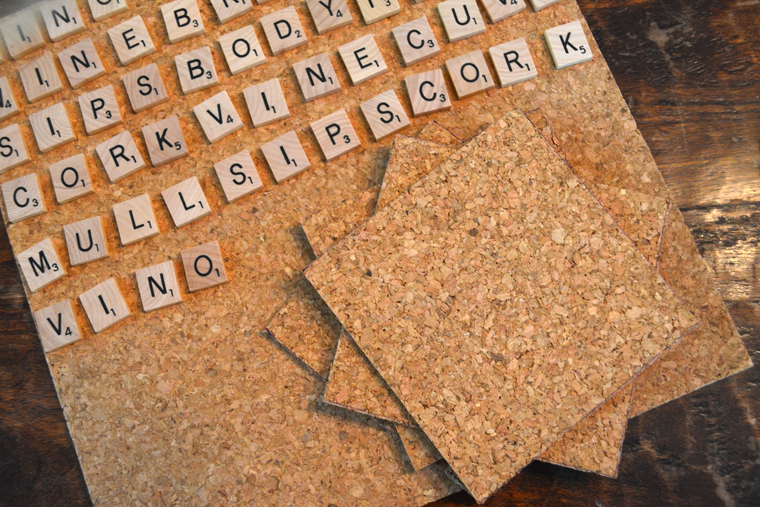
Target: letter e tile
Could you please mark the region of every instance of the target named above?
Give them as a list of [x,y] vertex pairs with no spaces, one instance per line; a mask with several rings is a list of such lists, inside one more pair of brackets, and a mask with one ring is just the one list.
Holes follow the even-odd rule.
[[114,48],[121,64],[125,66],[135,61],[156,51],[155,46],[141,16],[138,15],[120,24],[109,29],[108,34]]
[[388,71],[388,68],[378,47],[372,34],[369,34],[337,48],[351,79],[354,86],[380,75]]

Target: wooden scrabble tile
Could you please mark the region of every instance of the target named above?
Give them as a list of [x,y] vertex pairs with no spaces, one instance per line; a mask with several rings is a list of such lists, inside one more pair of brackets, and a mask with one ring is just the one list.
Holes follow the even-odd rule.
[[0,120],[3,120],[16,114],[20,111],[19,107],[9,82],[6,77],[0,77]]
[[426,17],[423,16],[397,27],[393,28],[392,32],[400,52],[405,65],[408,66],[432,57],[440,53],[440,47],[437,41],[430,25]]
[[32,103],[42,99],[63,90],[62,84],[51,53],[46,52],[38,58],[24,65],[19,68],[19,74],[28,100]]
[[130,311],[114,279],[111,278],[83,293],[78,297],[82,305],[95,333],[99,333],[130,316]]
[[182,298],[179,289],[179,285],[174,264],[171,260],[162,263],[137,270],[135,273],[136,280],[144,312],[149,312],[182,302]]
[[176,56],[175,61],[178,75],[183,92],[186,94],[204,89],[219,83],[217,73],[215,68],[211,51],[209,47],[205,46],[204,47]]
[[171,117],[141,128],[151,161],[154,166],[158,166],[186,156],[189,154],[187,142],[185,140],[180,123],[176,116]]
[[220,23],[224,24],[251,11],[253,8],[253,0],[211,0],[211,1]]
[[446,61],[446,66],[453,83],[459,99],[463,98],[492,89],[495,85],[494,81],[482,52],[479,49],[451,59]]
[[74,156],[54,163],[49,166],[49,170],[56,199],[59,204],[63,204],[84,196],[94,193],[90,176],[85,157],[81,153]]
[[95,150],[99,157],[106,173],[113,184],[128,176],[145,167],[147,167],[129,131],[125,131],[96,146]]
[[193,110],[200,123],[203,130],[209,141],[213,143],[242,128],[243,124],[226,90],[222,91],[194,107]]
[[176,0],[161,5],[161,10],[165,23],[168,37],[171,43],[176,43],[198,35],[204,34],[205,30],[198,6],[196,0]]
[[325,96],[339,92],[341,87],[330,59],[328,53],[322,53],[293,64],[293,68],[297,79],[301,88],[305,101],[309,102]]
[[210,214],[211,210],[197,177],[194,176],[162,191],[162,195],[168,209],[177,228],[182,227],[191,223]]
[[156,220],[150,198],[148,194],[143,195],[118,203],[113,206],[113,211],[122,246],[126,246],[136,242],[156,235],[160,232],[158,223]]
[[505,19],[526,9],[525,0],[481,0],[484,7],[492,23],[496,23]]
[[17,124],[13,124],[0,130],[0,174],[6,171],[30,161],[31,160],[26,149],[21,132]]
[[327,161],[330,161],[361,146],[361,143],[345,111],[342,109],[316,121],[311,123],[311,127]]
[[354,86],[359,84],[388,71],[388,68],[378,47],[372,34],[368,34],[347,44],[340,46],[338,50]]
[[114,48],[121,64],[125,66],[156,51],[155,46],[141,16],[138,15],[124,22],[109,29],[108,34]]
[[11,16],[0,22],[0,28],[8,50],[9,55],[16,60],[36,49],[43,46],[45,42],[36,18],[35,13],[32,9],[26,9]]
[[124,75],[122,78],[123,83],[131,104],[133,111],[137,113],[169,100],[166,90],[157,65],[153,63],[142,68]]
[[538,12],[539,11],[554,4],[559,2],[561,0],[530,0],[533,7],[534,11]]
[[244,150],[213,165],[228,202],[233,202],[262,188],[264,188],[252,158],[248,150]]
[[442,110],[448,110],[451,106],[451,99],[446,87],[443,74],[440,68],[430,71],[406,77],[405,82],[410,99],[414,116],[416,117]]
[[310,162],[298,138],[297,134],[293,131],[289,131],[283,135],[261,146],[261,149],[278,184],[287,179],[304,171],[310,167]]
[[35,292],[56,281],[67,274],[51,240],[48,238],[26,250],[21,252],[17,257],[17,261],[26,281],[30,291]]
[[591,60],[592,56],[591,50],[585,35],[583,27],[580,21],[576,20],[553,28],[548,29],[545,33],[545,37],[557,69],[561,69]]
[[82,337],[73,309],[69,300],[64,300],[35,312],[34,317],[43,347],[44,351],[48,353],[80,340]]
[[474,36],[485,32],[485,25],[475,0],[449,0],[439,3],[437,7],[446,32],[450,42],[454,42]]
[[79,95],[78,100],[82,114],[86,131],[90,135],[97,133],[106,129],[122,123],[122,119],[117,99],[112,84],[91,92],[80,96]]
[[410,121],[403,107],[396,94],[393,90],[388,90],[361,104],[361,109],[365,117],[376,140],[379,140],[409,125]]
[[68,143],[76,139],[66,109],[62,103],[57,103],[52,106],[29,115],[29,120],[40,151],[44,153],[64,144]]
[[330,0],[326,2],[323,0],[305,0],[316,27],[317,31],[320,35],[328,32],[348,25],[352,23],[352,17],[345,0]]
[[213,287],[224,283],[228,281],[225,269],[222,254],[218,242],[214,241],[181,251],[181,256],[189,292],[193,292]]
[[63,50],[58,53],[58,58],[72,88],[76,89],[97,78],[105,75],[106,71],[91,39],[87,38]]
[[290,117],[290,113],[278,79],[274,78],[270,80],[244,89],[243,92],[252,121],[256,128]]
[[108,257],[109,255],[100,216],[97,216],[74,223],[66,225],[63,228],[66,241],[70,265],[75,266],[91,262]]
[[519,83],[537,77],[537,70],[525,39],[521,38],[489,48],[489,52],[501,86],[504,87]]
[[1,191],[6,208],[6,211],[9,222],[13,223],[45,213],[47,211],[43,197],[41,192],[37,175],[33,173],[6,182],[1,185]]
[[231,73],[235,75],[259,65],[266,63],[266,59],[252,25],[248,25],[239,29],[219,37],[219,42]]
[[50,39],[55,42],[77,33],[85,29],[85,25],[78,8],[75,0],[47,0],[40,4],[40,11]]
[[274,13],[262,17],[260,21],[274,56],[278,55],[307,43],[306,33],[302,26],[295,7],[291,6]]
[[117,14],[127,11],[129,7],[128,8],[127,0],[87,0],[93,17],[97,22]]
[[401,9],[398,0],[356,0],[362,14],[363,19],[367,25],[371,24],[396,14],[400,12]]

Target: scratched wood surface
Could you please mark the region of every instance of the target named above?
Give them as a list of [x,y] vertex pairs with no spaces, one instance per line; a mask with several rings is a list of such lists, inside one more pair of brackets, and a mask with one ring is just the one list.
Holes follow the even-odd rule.
[[[760,45],[760,3],[743,0],[728,1],[580,0],[581,8],[685,218],[705,259],[714,271],[721,292],[756,364],[760,359],[760,287],[755,270],[760,224],[760,67],[757,50]],[[756,367],[645,414],[630,421],[618,480],[612,480],[535,462],[489,500],[489,505],[626,505],[741,506],[760,505],[760,429],[760,367]],[[4,229],[0,234],[0,402],[0,505],[91,505],[83,479],[36,333]],[[465,505],[471,502],[467,496],[459,495],[440,501],[436,505]],[[3,14],[14,6],[2,3]]]

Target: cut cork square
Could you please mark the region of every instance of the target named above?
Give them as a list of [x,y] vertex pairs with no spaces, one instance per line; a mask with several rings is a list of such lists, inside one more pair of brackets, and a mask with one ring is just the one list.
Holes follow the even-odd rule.
[[77,5],[76,0],[47,0],[40,4],[40,12],[49,36],[52,41],[56,42],[82,31],[85,29],[85,24]]
[[321,35],[328,32],[348,25],[352,23],[352,16],[347,5],[346,0],[333,0],[326,2],[323,0],[306,0],[307,6],[317,29],[317,32]]
[[301,24],[297,11],[294,6],[289,7],[268,15],[261,17],[260,21],[266,37],[269,43],[272,53],[276,56],[308,43],[306,33]]
[[125,12],[129,9],[129,7],[126,0],[88,0],[90,10],[95,21],[100,21],[120,13]]
[[51,240],[47,238],[35,245],[23,251],[17,255],[17,261],[23,274],[29,288],[30,292],[36,292],[67,275],[66,271]]
[[25,9],[0,21],[0,32],[2,32],[8,52],[12,59],[17,60],[22,57],[40,47],[44,46],[45,42],[42,32],[36,18],[34,10],[30,9]]
[[396,430],[399,437],[402,442],[406,453],[414,470],[419,471],[444,458],[424,433],[416,426],[409,426],[397,425]]
[[76,89],[106,74],[106,70],[91,39],[87,38],[59,52],[57,56],[72,88]]
[[176,0],[161,5],[161,12],[164,20],[169,41],[173,44],[205,33],[205,29],[198,5],[196,0]]
[[85,157],[81,153],[74,156],[54,163],[49,166],[49,170],[56,199],[59,204],[63,204],[87,195],[94,193],[94,190]]
[[156,220],[152,205],[151,200],[148,194],[142,195],[113,205],[113,212],[120,238],[122,246],[127,246],[136,242],[156,235],[160,232],[158,223]]
[[418,139],[422,141],[428,141],[447,146],[457,146],[463,141],[457,137],[437,122],[435,121],[430,121],[422,129],[417,136]]
[[487,13],[491,23],[497,23],[509,17],[519,13],[526,9],[525,0],[482,0],[483,6]]
[[243,90],[244,97],[254,126],[258,128],[283,119],[290,117],[290,113],[278,78],[274,78],[262,83],[248,87]]
[[42,309],[34,312],[34,316],[36,324],[45,353],[49,353],[71,344],[81,339],[82,337],[73,309],[69,300],[64,300]]
[[361,142],[354,129],[349,118],[344,109],[340,110],[316,121],[311,123],[311,127],[327,162],[331,161],[361,146]]
[[488,50],[495,68],[501,87],[510,86],[537,77],[537,70],[524,37],[492,47]]
[[39,180],[36,174],[32,173],[3,183],[0,187],[3,199],[6,209],[6,214],[9,222],[14,223],[43,214],[47,211],[43,196],[39,184]]
[[219,82],[211,51],[207,45],[198,49],[194,50],[175,56],[175,63],[179,80],[183,93],[187,94],[205,89],[218,84]]
[[65,107],[62,103],[57,103],[52,106],[33,113],[29,115],[29,121],[39,149],[44,153],[75,140],[76,138]]
[[322,53],[293,64],[293,69],[301,89],[305,101],[308,102],[339,92],[341,88],[340,84],[328,53]]
[[109,328],[130,316],[130,312],[126,302],[115,280],[111,278],[102,283],[81,294],[79,299],[87,315],[94,332],[99,333]]
[[439,111],[447,110],[451,108],[451,99],[447,90],[443,74],[439,68],[434,70],[421,73],[406,77],[405,82],[413,112],[415,117],[433,113]]
[[423,16],[392,29],[392,32],[400,53],[405,65],[409,66],[432,57],[440,53],[441,50],[427,17]]
[[338,47],[338,52],[340,54],[353,85],[357,85],[384,73],[388,71],[387,65],[375,41],[374,35],[368,34],[351,42]]
[[40,57],[25,64],[19,68],[18,72],[27,98],[30,103],[36,102],[63,90],[64,88],[59,75],[51,53],[45,52]]
[[0,130],[0,142],[4,147],[0,152],[0,175],[6,171],[28,162],[31,160],[27,151],[22,134],[17,124],[13,124]]
[[122,123],[122,118],[117,99],[112,84],[99,89],[79,96],[78,100],[86,131],[88,135],[92,135]]
[[459,99],[463,99],[472,95],[492,89],[495,85],[494,81],[484,57],[480,50],[476,50],[469,53],[450,59],[446,61],[446,66]]
[[155,52],[156,48],[141,16],[138,15],[121,23],[109,29],[108,34],[112,44],[122,65],[125,66]]
[[378,141],[410,125],[409,119],[396,93],[392,90],[388,90],[362,103],[360,107],[371,130],[374,137]]
[[171,260],[162,263],[140,269],[135,272],[135,276],[140,297],[142,303],[143,311],[147,313],[153,311],[182,302],[182,297],[179,289],[179,285],[174,264]]
[[162,191],[162,196],[173,220],[176,227],[180,228],[204,217],[210,214],[211,210],[205,195],[196,176],[194,176]]
[[451,43],[481,34],[485,32],[486,27],[475,0],[447,0],[438,4],[437,8],[442,22],[448,38]]
[[194,292],[218,286],[229,281],[227,275],[221,250],[218,242],[214,241],[183,250],[181,255],[185,276],[189,291]]
[[243,123],[238,114],[226,90],[211,97],[193,108],[193,110],[209,142],[214,143],[235,132],[243,127]]
[[109,256],[108,248],[103,229],[101,218],[98,216],[62,226],[69,256],[69,261],[72,266],[75,266],[99,260]]
[[3,120],[12,116],[20,112],[18,104],[12,89],[6,77],[0,77],[0,120]]
[[181,125],[177,116],[173,116],[141,128],[151,161],[154,166],[158,166],[185,157],[189,154],[188,146],[183,134]]
[[369,25],[399,13],[401,10],[398,0],[356,0],[364,20],[367,25]]
[[297,135],[294,131],[289,131],[281,136],[261,146],[261,150],[277,182],[279,183],[308,169],[311,165]]
[[95,150],[112,184],[115,183],[145,167],[146,165],[129,131],[124,131],[96,146]]
[[263,188],[263,184],[259,176],[253,160],[248,150],[244,150],[240,152],[214,164],[214,168],[227,200],[231,203],[256,191]]
[[248,13],[253,9],[253,0],[211,0],[212,5],[216,13],[220,23],[224,24]]
[[558,70],[564,68],[591,60],[593,56],[584,31],[583,26],[580,21],[574,21],[546,30],[544,35],[555,65]]
[[219,43],[226,60],[231,73],[235,75],[262,64],[266,63],[266,59],[254,29],[252,25],[248,25],[219,37]]
[[135,114],[169,100],[166,90],[157,65],[153,63],[142,68],[124,75],[122,80],[132,108]]

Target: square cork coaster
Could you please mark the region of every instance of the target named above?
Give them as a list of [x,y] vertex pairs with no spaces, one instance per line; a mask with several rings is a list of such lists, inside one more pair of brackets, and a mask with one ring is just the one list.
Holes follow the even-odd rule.
[[228,280],[220,247],[218,242],[214,241],[183,250],[181,254],[182,261],[189,292],[194,292],[214,287],[227,282]]
[[54,105],[36,112],[29,115],[29,121],[40,151],[44,153],[75,140],[76,139],[66,109],[62,103],[57,103]]
[[495,85],[494,81],[484,57],[480,50],[476,50],[469,53],[450,59],[446,61],[446,66],[459,99],[463,99],[472,95],[492,89]]
[[130,316],[130,312],[126,302],[118,286],[113,278],[111,278],[83,293],[79,297],[80,301],[95,333],[99,333],[105,330]]
[[125,74],[122,78],[123,83],[133,111],[137,113],[169,100],[158,66],[154,62],[138,70]]
[[342,109],[311,123],[311,127],[325,157],[328,162],[361,146],[361,142],[354,129],[348,116],[345,110]]
[[301,88],[302,93],[306,102],[308,102],[339,92],[341,87],[328,53],[321,53],[305,60],[300,61],[293,64],[293,68],[297,79]]
[[91,39],[87,38],[59,52],[57,56],[72,88],[76,89],[106,74],[106,71],[101,61],[97,51]]
[[248,150],[244,150],[240,152],[214,164],[214,168],[228,202],[233,202],[262,188],[263,185],[257,171],[253,160]]
[[326,2],[323,0],[306,0],[306,3],[319,34],[321,35],[328,32],[348,25],[352,23],[352,16],[347,5],[346,0],[333,0]]
[[122,123],[122,118],[117,99],[112,84],[99,89],[79,96],[78,100],[84,123],[86,132],[90,135],[97,133]]
[[266,63],[266,59],[254,29],[252,25],[248,25],[219,37],[219,43],[226,60],[231,73],[235,75],[262,64]]
[[489,52],[501,86],[504,87],[519,83],[537,77],[537,70],[529,50],[527,43],[524,38],[521,38],[489,48]]
[[19,75],[29,103],[33,103],[56,93],[64,89],[57,70],[51,53],[45,52],[38,58],[24,65],[19,68]]
[[559,2],[561,0],[530,0],[533,9],[537,12],[543,9]]
[[6,77],[0,77],[0,120],[3,120],[12,116],[20,112],[17,102],[9,82]]
[[216,13],[220,23],[224,24],[249,12],[253,9],[253,0],[211,0],[212,5]]
[[54,42],[61,40],[84,30],[85,26],[83,18],[82,18],[75,0],[47,0],[40,4],[40,11],[50,39]]
[[217,73],[215,68],[211,51],[207,45],[203,47],[180,55],[175,56],[175,62],[180,83],[183,93],[187,94],[213,86],[219,83]]
[[65,300],[34,312],[34,317],[36,324],[45,353],[49,353],[80,340],[82,337],[72,306],[69,300]]
[[148,194],[144,194],[137,197],[113,205],[113,212],[120,238],[123,247],[159,234],[159,226],[154,214],[151,200]]
[[558,70],[564,68],[591,60],[593,56],[582,25],[580,21],[574,21],[546,30],[545,37],[547,43],[555,65]]
[[187,142],[185,140],[179,120],[176,115],[143,127],[142,131],[151,161],[154,166],[158,166],[178,159],[187,156],[189,153]]
[[161,11],[166,27],[168,38],[172,44],[206,33],[203,22],[196,0],[176,0],[161,5]]
[[451,99],[447,90],[443,74],[439,68],[434,70],[406,77],[405,82],[414,116],[416,117],[451,108]]
[[58,280],[67,274],[52,242],[49,238],[47,238],[17,255],[17,261],[26,281],[30,291],[35,292]]
[[486,28],[483,20],[475,0],[448,0],[438,4],[437,8],[446,32],[449,42],[455,42],[484,33]]
[[25,219],[40,215],[47,211],[43,197],[39,185],[39,180],[36,174],[32,173],[3,183],[0,187],[3,199],[5,203],[7,216],[10,223],[15,223]]
[[372,33],[346,44],[339,46],[338,51],[342,59],[354,86],[380,75],[389,70]]
[[108,34],[114,48],[121,64],[125,66],[156,51],[155,46],[141,16],[138,15],[121,23],[109,29]]
[[290,113],[278,78],[274,78],[268,81],[248,87],[243,90],[244,97],[254,126],[258,128],[277,121],[290,117]]
[[0,145],[3,147],[0,150],[0,174],[6,171],[28,162],[31,160],[26,149],[21,132],[17,124],[13,124],[0,130]]
[[310,162],[298,138],[297,134],[293,131],[289,131],[281,136],[261,146],[261,150],[277,182],[279,183],[306,170],[310,167]]
[[135,272],[135,276],[140,297],[142,303],[143,311],[147,313],[153,311],[182,302],[182,297],[179,288],[179,284],[176,273],[174,262],[167,261],[162,263],[140,269]]
[[84,196],[94,193],[94,191],[85,157],[81,153],[68,158],[54,163],[49,166],[49,170],[53,188],[58,204],[63,204]]
[[16,60],[44,45],[45,41],[36,18],[35,11],[31,9],[27,9],[6,18],[0,22],[0,32],[2,32],[9,55]]
[[63,228],[68,251],[70,264],[73,266],[84,264],[105,258],[109,256],[107,246],[100,216],[97,216],[74,223],[65,225]]
[[291,6],[274,13],[264,16],[260,20],[263,28],[273,54],[276,56],[307,43],[306,33],[302,26],[295,7]]
[[488,15],[488,16],[492,23],[496,23],[505,19],[526,9],[525,0],[482,0],[482,4]]
[[356,0],[364,20],[367,25],[369,25],[399,13],[401,10],[398,0]]
[[100,21],[121,13],[127,11],[129,7],[126,0],[88,0],[90,10],[95,21]]
[[360,107],[365,117],[376,140],[379,140],[402,129],[411,123],[401,103],[394,90],[389,90],[380,94],[361,104]]
[[194,113],[198,119],[205,134],[209,141],[213,143],[242,128],[243,124],[227,92],[223,91],[211,97],[193,108]]
[[146,165],[129,131],[124,131],[96,146],[95,150],[111,183],[115,183],[128,176],[145,167]]
[[423,16],[392,29],[392,32],[400,53],[405,65],[409,66],[432,57],[440,53],[441,50],[427,18]]
[[176,228],[180,228],[204,217],[211,213],[210,207],[197,177],[194,176],[162,191],[162,196],[175,224]]

